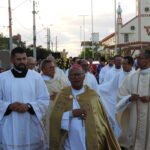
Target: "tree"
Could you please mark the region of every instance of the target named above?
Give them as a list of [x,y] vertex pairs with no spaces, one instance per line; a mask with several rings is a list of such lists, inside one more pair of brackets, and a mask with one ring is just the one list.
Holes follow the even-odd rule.
[[[50,54],[50,51],[49,51],[41,46],[42,45],[40,45],[36,47],[37,56],[37,60],[44,59]],[[33,56],[33,45],[29,45],[26,49],[27,55],[28,56]]]
[[88,59],[93,57],[94,54],[94,59],[97,60],[101,57],[101,55],[98,51],[94,50],[93,50],[90,48],[85,48],[85,50],[83,50],[79,56],[79,57],[84,58],[84,52],[85,54],[85,59]]

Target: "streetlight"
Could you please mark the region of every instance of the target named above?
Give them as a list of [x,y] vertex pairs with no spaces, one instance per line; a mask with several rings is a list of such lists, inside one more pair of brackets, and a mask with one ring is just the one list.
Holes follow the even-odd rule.
[[91,37],[92,35],[91,41],[92,39],[91,43],[92,53],[92,57],[94,60],[94,54],[93,41],[93,0],[91,0],[91,22],[92,32]]
[[33,16],[33,56],[37,61],[37,57],[36,46],[36,17],[35,16],[37,12],[36,12],[35,8],[35,4],[36,4],[35,0],[33,0],[33,12],[32,10]]
[[51,48],[51,31],[50,27],[53,26],[52,24],[48,26],[47,29],[47,48],[50,52]]
[[79,15],[83,17],[83,39],[84,43],[83,41],[84,45],[83,43],[84,53],[84,60],[86,57],[85,44],[85,17],[89,15]]
[[13,45],[12,32],[12,22],[11,9],[11,4],[10,0],[8,0],[8,5],[9,19],[9,50],[11,51],[13,49]]
[[115,19],[114,25],[115,27],[115,53],[117,50],[117,30],[116,17],[116,0],[114,0],[114,7]]

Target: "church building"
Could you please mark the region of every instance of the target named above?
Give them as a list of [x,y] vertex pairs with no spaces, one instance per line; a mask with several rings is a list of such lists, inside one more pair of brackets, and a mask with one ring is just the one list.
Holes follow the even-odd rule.
[[122,22],[122,10],[120,5],[120,3],[116,12],[117,13],[116,26],[116,32],[113,33],[109,35],[100,41],[101,44],[106,48],[103,48],[107,51],[114,51],[115,49],[119,52],[126,54],[126,55],[131,54],[136,54],[138,50],[139,51],[145,48],[150,48],[150,0],[136,0],[136,16],[127,22],[125,23]]

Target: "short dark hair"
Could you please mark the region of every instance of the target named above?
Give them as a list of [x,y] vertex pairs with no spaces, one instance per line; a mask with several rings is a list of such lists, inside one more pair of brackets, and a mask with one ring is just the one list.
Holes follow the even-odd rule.
[[114,60],[114,57],[109,57],[108,60]]
[[125,56],[124,59],[128,60],[128,64],[132,65],[132,67],[134,63],[134,59],[130,56]]
[[105,57],[102,57],[101,56],[100,61],[105,62],[106,61]]
[[12,58],[15,57],[15,54],[20,53],[21,54],[26,53],[25,49],[21,47],[18,47],[14,48],[11,52],[11,56]]

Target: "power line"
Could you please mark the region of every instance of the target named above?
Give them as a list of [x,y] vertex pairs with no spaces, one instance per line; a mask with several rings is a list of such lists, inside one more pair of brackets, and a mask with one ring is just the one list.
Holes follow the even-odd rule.
[[32,28],[28,28],[23,25],[19,20],[17,17],[14,17],[13,21],[15,18],[15,22],[16,22],[23,28],[27,31],[30,32],[29,30],[32,30]]
[[11,10],[13,11],[20,7],[21,6],[26,2],[29,0],[25,0],[23,1],[18,5],[14,8]]

